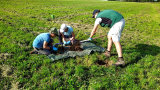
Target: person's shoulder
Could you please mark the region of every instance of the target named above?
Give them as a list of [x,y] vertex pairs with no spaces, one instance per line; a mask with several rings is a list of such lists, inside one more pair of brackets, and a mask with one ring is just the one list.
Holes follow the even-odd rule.
[[100,12],[114,12],[116,11],[111,9],[107,9],[102,11]]
[[105,11],[115,11],[111,9],[104,9],[106,10],[102,10]]
[[98,17],[99,18],[96,18],[95,22],[99,22],[102,21],[102,18]]
[[73,32],[73,28],[71,26],[67,26],[71,32],[72,30]]
[[50,35],[50,33],[41,33],[40,35],[44,37],[49,37]]
[[67,26],[69,28],[73,28],[71,26]]
[[60,28],[60,33],[63,33],[65,31],[61,29]]
[[50,33],[41,33],[38,35],[45,35]]
[[51,34],[49,33],[42,33],[42,35],[47,35],[47,36]]

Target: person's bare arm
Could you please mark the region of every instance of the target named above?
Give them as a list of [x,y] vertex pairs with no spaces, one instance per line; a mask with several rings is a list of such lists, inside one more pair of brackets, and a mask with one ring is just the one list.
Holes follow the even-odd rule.
[[74,40],[75,39],[75,35],[73,31],[72,34],[72,38],[69,40]]
[[64,34],[62,34],[62,38],[63,38],[65,42],[66,40],[64,36]]
[[48,49],[49,50],[51,48],[47,45],[49,44],[45,41],[44,40],[43,47],[44,49]]
[[95,27],[93,28],[91,33],[90,35],[90,38],[92,38],[96,31],[98,27],[98,24],[93,26]]

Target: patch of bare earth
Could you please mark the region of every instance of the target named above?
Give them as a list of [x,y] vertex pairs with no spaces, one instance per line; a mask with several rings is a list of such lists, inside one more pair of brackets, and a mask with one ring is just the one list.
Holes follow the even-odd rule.
[[103,60],[105,61],[101,60],[98,60],[97,63],[98,65],[108,67],[112,66],[113,62],[112,60]]
[[18,90],[18,84],[20,83],[16,82],[12,82],[12,86],[11,90]]
[[[2,69],[1,73],[2,77],[7,77],[14,78],[15,76],[13,74],[13,68],[8,65],[0,65],[1,71]],[[11,82],[11,89],[9,90],[18,90],[18,85],[19,83],[14,80],[12,81]]]
[[13,54],[7,53],[0,53],[0,60],[7,60],[5,59],[10,58],[14,55]]

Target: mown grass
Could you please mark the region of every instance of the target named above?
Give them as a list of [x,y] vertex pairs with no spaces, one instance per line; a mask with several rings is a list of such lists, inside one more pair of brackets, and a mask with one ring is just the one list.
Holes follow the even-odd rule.
[[[109,2],[94,0],[36,0],[28,1],[30,0],[1,0],[0,3],[0,53],[0,89],[57,89],[55,88],[64,89],[136,89],[134,90],[143,89],[155,89],[159,90],[160,88],[160,31],[160,18],[159,14],[160,8],[159,3],[144,3],[122,2]],[[32,49],[32,43],[34,39],[39,33],[46,32],[52,27],[56,27],[59,28],[62,23],[66,23],[72,26],[76,34],[77,39],[81,40],[86,39],[90,36],[83,33],[87,32],[91,32],[95,20],[91,18],[93,9],[98,9],[102,10],[107,9],[112,9],[122,13],[125,18],[126,22],[125,28],[122,34],[121,43],[122,45],[124,58],[126,62],[126,67],[113,67],[115,66],[108,67],[102,66],[95,63],[99,60],[106,60],[105,56],[101,53],[95,53],[88,56],[65,59],[54,62],[51,62],[50,59],[43,55],[30,55],[29,53]],[[105,48],[107,47],[107,38],[96,39],[96,44]],[[114,45],[112,53],[115,54],[108,60],[112,60],[115,62],[117,59],[117,55]],[[109,30],[106,28],[99,28],[97,36],[101,33],[106,34]],[[12,69],[8,71],[1,68],[5,66],[6,66]],[[55,15],[55,19],[53,21],[49,15]],[[54,43],[58,42],[57,38]],[[4,72],[11,72],[6,74]]]

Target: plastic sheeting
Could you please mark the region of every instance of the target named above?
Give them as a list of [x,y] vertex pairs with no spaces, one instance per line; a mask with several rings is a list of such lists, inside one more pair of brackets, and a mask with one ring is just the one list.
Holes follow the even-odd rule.
[[52,54],[51,53],[48,57],[53,61],[61,59],[70,58],[68,57],[73,57],[73,58],[77,56],[82,57],[80,56],[90,55],[92,53],[96,52],[100,52],[100,53],[105,51],[105,49],[99,46],[97,46],[94,44],[90,42],[84,42],[82,43],[81,44],[81,49],[82,47],[83,51],[66,51],[63,53],[58,55]]

